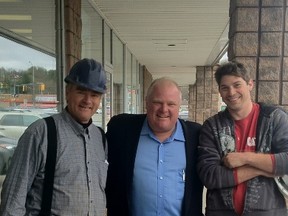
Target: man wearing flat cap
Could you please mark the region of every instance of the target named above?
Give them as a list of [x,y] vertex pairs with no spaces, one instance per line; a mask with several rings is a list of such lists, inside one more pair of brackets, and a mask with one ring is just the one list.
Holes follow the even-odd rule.
[[0,216],[44,215],[79,216],[102,216],[105,214],[106,202],[105,192],[106,176],[108,167],[107,160],[106,141],[103,136],[101,129],[94,125],[91,118],[97,110],[101,101],[102,96],[106,91],[106,77],[102,65],[93,59],[82,59],[73,66],[65,79],[66,84],[66,98],[67,106],[61,113],[53,115],[51,124],[55,123],[55,128],[45,121],[48,119],[41,119],[31,124],[20,138],[16,148],[4,182],[1,197]]

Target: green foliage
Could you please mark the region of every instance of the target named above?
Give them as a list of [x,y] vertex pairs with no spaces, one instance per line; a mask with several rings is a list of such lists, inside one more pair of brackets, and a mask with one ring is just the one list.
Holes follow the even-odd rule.
[[31,92],[33,80],[33,68],[34,70],[34,74],[35,92],[36,94],[40,93],[40,88],[37,87],[42,83],[44,83],[45,87],[43,94],[47,93],[48,94],[56,94],[56,83],[57,79],[56,72],[55,70],[47,70],[44,68],[40,67],[36,67],[34,66],[22,71],[8,70],[4,68],[0,68],[0,93],[13,93],[16,89],[16,93],[27,93]]

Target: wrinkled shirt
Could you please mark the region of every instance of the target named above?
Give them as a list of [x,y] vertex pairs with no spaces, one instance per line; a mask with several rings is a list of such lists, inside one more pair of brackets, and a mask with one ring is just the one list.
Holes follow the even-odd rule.
[[132,189],[132,215],[137,216],[169,216],[181,216],[182,202],[184,196],[186,159],[185,152],[185,140],[181,124],[178,119],[175,132],[167,139],[163,142],[160,142],[155,136],[149,128],[146,119],[143,126],[141,133],[136,156],[134,170]]
[[[105,214],[106,203],[105,190],[106,178],[108,165],[106,162],[106,155],[102,141],[102,135],[100,131],[95,125],[91,124],[84,130],[83,126],[75,121],[65,109],[62,113],[53,116],[56,126],[58,140],[53,193],[51,212],[52,215],[70,216],[75,215],[80,216],[84,215],[101,216]],[[38,215],[40,210],[47,148],[47,128],[43,118],[30,125],[20,139],[4,182],[1,197],[0,216],[10,215],[20,216],[23,215]]]

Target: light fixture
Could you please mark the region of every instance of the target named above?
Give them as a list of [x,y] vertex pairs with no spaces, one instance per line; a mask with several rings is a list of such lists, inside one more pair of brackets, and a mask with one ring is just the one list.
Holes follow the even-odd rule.
[[0,0],[0,3],[16,3],[23,2],[23,0]]
[[32,34],[32,29],[10,29],[10,31],[12,31],[16,33],[23,34]]
[[3,20],[10,21],[8,20],[12,21],[10,20],[17,21],[30,21],[32,20],[32,16],[30,15],[7,15],[8,14],[4,15],[2,15],[4,14],[0,15],[0,20]]

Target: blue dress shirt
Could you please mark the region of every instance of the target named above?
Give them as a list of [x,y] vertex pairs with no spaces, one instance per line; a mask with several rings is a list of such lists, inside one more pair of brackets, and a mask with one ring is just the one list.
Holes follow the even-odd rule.
[[171,137],[161,143],[153,134],[149,127],[146,119],[143,125],[137,151],[134,168],[131,200],[132,206],[132,215],[135,216],[180,216],[181,214],[182,201],[184,194],[186,158],[185,151],[185,140],[181,124],[177,120],[176,128]]

